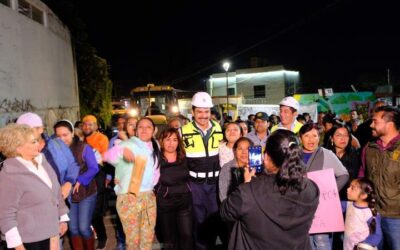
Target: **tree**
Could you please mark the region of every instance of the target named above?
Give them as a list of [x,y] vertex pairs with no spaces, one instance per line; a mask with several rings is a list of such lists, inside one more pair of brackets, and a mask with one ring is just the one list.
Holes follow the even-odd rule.
[[112,92],[112,82],[109,76],[109,67],[106,60],[98,56],[95,48],[90,44],[86,30],[86,26],[77,13],[74,2],[69,0],[43,0],[51,9],[63,22],[70,29],[72,43],[75,53],[75,58],[77,66],[79,94],[81,115],[92,114],[97,117],[101,125],[106,126],[110,125],[112,112],[112,106],[111,102]]

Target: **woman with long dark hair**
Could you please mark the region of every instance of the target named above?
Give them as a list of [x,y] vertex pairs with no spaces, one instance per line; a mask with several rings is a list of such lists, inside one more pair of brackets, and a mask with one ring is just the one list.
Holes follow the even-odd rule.
[[245,168],[245,182],[250,182],[241,185],[221,204],[221,215],[224,220],[234,222],[234,228],[230,238],[229,249],[310,249],[308,233],[319,201],[319,190],[315,183],[305,177],[304,167],[301,156],[301,150],[293,132],[286,130],[277,130],[268,137],[264,157],[264,166],[266,174],[254,178],[255,171]]
[[90,250],[95,249],[94,236],[91,227],[91,223],[96,203],[97,189],[96,182],[94,178],[99,170],[95,155],[92,148],[75,136],[73,126],[71,122],[67,120],[60,120],[54,126],[54,131],[57,137],[61,139],[67,146],[69,146],[76,160],[80,167],[80,171],[76,183],[73,188],[71,199],[69,217],[70,217],[69,226],[70,236],[73,248],[74,249],[85,249]]
[[[159,179],[159,171],[160,151],[157,143],[153,136],[153,134],[156,128],[154,123],[149,117],[143,117],[138,121],[136,131],[137,137],[133,137],[115,146],[109,150],[103,155],[103,159],[116,167],[115,174],[115,178],[118,179],[118,183],[114,188],[117,195],[117,201],[116,205],[117,211],[122,223],[126,238],[127,249],[151,249],[155,233],[154,229],[156,221],[156,201],[153,189]],[[132,177],[132,173],[135,168],[144,168],[142,173],[134,177],[138,179],[139,189],[137,193],[130,191]]]
[[157,210],[157,226],[162,237],[161,241],[163,242],[164,249],[175,249],[188,250],[193,249],[192,222],[192,197],[189,185],[189,173],[183,144],[178,131],[174,128],[169,128],[160,133],[159,142],[161,147],[160,176],[159,182],[155,189],[156,190]]
[[329,137],[327,143],[325,147],[333,152],[342,163],[347,170],[349,174],[349,179],[345,187],[340,193],[341,200],[346,200],[346,190],[350,182],[358,177],[358,173],[360,165],[359,151],[352,147],[352,136],[350,128],[343,122],[339,121],[334,123]]

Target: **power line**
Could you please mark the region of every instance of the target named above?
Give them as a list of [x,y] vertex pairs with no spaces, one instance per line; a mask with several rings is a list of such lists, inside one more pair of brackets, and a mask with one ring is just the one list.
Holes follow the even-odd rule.
[[232,55],[227,58],[222,58],[214,63],[203,68],[191,74],[181,77],[177,78],[171,82],[175,83],[179,83],[183,81],[191,78],[220,64],[222,60],[227,59],[225,60],[230,60],[240,55],[253,49],[282,35],[294,29],[303,25],[309,20],[318,16],[337,5],[338,3],[342,1],[343,0],[337,0],[323,8],[313,13],[309,16],[305,18],[303,18],[277,32],[254,44]]

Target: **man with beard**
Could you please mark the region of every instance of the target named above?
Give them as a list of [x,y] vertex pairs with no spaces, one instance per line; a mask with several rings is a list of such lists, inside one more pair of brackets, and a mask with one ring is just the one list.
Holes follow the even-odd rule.
[[[371,180],[375,186],[375,190],[377,195],[376,200],[377,208],[382,218],[381,223],[384,239],[384,249],[393,249],[400,250],[400,190],[399,186],[400,174],[400,136],[399,132],[400,124],[400,111],[396,108],[389,106],[383,106],[376,108],[371,122],[372,134],[377,139],[368,143],[365,147],[363,153],[363,166],[365,169],[365,176]],[[361,170],[360,175],[364,174]]]
[[376,108],[387,105],[386,104],[386,102],[382,100],[379,100],[375,102],[373,108],[372,108],[370,113],[370,117],[363,122],[363,123],[358,126],[357,130],[354,134],[359,141],[361,148],[365,148],[364,147],[367,143],[368,142],[373,140],[371,124],[372,122],[373,112]]
[[86,115],[82,120],[82,130],[84,134],[86,143],[90,145],[95,151],[96,157],[98,161],[100,170],[95,178],[97,186],[97,198],[95,210],[93,216],[92,223],[97,235],[98,242],[97,249],[105,249],[107,241],[106,229],[104,223],[103,218],[106,208],[106,185],[105,187],[106,179],[106,175],[105,170],[102,166],[101,155],[107,151],[109,144],[108,138],[103,134],[98,131],[97,118],[92,115]]

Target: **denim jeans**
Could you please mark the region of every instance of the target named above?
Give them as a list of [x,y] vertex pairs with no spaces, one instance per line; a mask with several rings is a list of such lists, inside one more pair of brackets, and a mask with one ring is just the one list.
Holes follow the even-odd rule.
[[398,218],[390,218],[382,217],[381,221],[381,225],[383,234],[384,244],[384,249],[387,250],[400,250],[400,219]]
[[91,195],[78,203],[71,202],[71,205],[69,215],[70,220],[69,223],[69,230],[71,236],[81,236],[85,238],[89,238],[92,237],[92,232],[91,227],[92,218],[96,202],[97,192],[96,194]]
[[323,234],[312,234],[308,237],[310,237],[310,241],[311,247],[313,250],[331,250],[332,248],[332,244],[330,238],[330,233],[327,233]]

